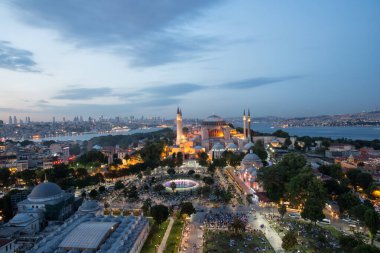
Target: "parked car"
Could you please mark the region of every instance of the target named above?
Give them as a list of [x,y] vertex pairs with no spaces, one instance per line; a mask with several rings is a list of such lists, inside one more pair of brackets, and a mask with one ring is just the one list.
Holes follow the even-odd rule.
[[331,223],[330,219],[324,218],[326,219],[323,219],[319,221],[316,222],[322,224],[327,224],[327,225],[331,224]]

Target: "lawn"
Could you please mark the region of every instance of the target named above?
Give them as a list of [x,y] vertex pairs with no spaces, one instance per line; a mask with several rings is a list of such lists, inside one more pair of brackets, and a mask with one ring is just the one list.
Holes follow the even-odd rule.
[[156,245],[160,245],[163,237],[168,226],[169,222],[169,220],[167,220],[160,225],[160,227],[155,223],[153,223],[151,230],[145,243],[142,249],[141,253],[156,253],[156,249],[157,249]]
[[236,236],[232,232],[226,231],[207,231],[204,252],[206,253],[210,253],[214,252],[217,253],[221,252],[226,253],[237,253],[235,252],[248,253],[255,252],[274,253],[274,251],[265,237],[261,232],[251,233],[251,232]]
[[174,222],[169,236],[168,239],[164,253],[167,253],[178,252],[178,250],[180,246],[181,240],[180,242],[182,230],[184,225],[184,222],[180,219],[176,219]]
[[339,242],[339,238],[341,235],[341,233],[331,226],[327,225],[315,225],[309,222],[301,220],[288,219],[284,219],[284,221],[277,221],[279,222],[270,221],[271,226],[276,230],[281,237],[285,235],[287,231],[292,230],[296,232],[299,245],[295,248],[301,252],[310,253],[326,252],[327,253],[337,252],[341,252]]

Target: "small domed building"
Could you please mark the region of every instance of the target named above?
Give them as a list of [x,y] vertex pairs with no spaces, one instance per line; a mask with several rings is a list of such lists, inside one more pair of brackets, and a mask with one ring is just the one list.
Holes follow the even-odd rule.
[[251,150],[250,151],[250,152],[244,156],[244,157],[241,162],[241,168],[244,169],[251,167],[254,167],[259,168],[263,167],[263,164],[260,158]]
[[16,230],[19,235],[23,234],[32,235],[40,231],[44,226],[45,228],[46,221],[63,221],[75,212],[80,203],[80,199],[75,200],[74,194],[64,192],[57,184],[46,181],[34,187],[33,189],[26,199],[18,203],[18,213],[6,224],[4,228],[15,228],[12,230]]

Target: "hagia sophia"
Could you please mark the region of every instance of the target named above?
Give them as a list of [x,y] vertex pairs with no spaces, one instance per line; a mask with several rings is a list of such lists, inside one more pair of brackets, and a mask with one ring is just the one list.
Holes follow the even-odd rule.
[[[212,115],[208,117],[199,125],[183,128],[183,120],[182,111],[179,107],[177,110],[176,123],[176,131],[177,135],[176,140],[176,145],[171,148],[171,152],[174,153],[182,152],[188,159],[196,158],[199,153],[206,152],[210,159],[215,159],[220,158],[225,151],[230,151],[236,153],[246,153],[238,170],[234,174],[245,188],[247,189],[247,193],[252,193],[260,187],[256,182],[257,170],[263,166],[261,159],[250,150],[255,146],[251,134],[251,118],[250,111],[248,111],[247,116],[244,109],[242,118],[243,124],[243,133],[239,133],[233,128],[222,118],[216,115]],[[183,129],[188,130],[184,133]]]
[[251,134],[251,118],[249,109],[247,114],[243,113],[243,133],[239,133],[234,129],[222,118],[216,115],[212,115],[208,117],[199,125],[189,127],[187,132],[184,134],[182,110],[178,107],[177,111],[176,122],[176,131],[177,135],[176,140],[176,145],[172,147],[172,153],[176,153],[181,152],[189,157],[195,157],[198,153],[205,152],[209,154],[209,156],[217,158],[226,150],[234,152],[247,152],[250,148],[254,146]]

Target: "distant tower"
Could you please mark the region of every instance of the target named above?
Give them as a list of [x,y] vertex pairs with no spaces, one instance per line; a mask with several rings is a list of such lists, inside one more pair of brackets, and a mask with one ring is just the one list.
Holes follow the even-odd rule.
[[54,125],[55,123],[56,119],[55,121],[55,116],[53,116],[52,121]]
[[13,123],[12,116],[9,116],[9,122],[8,122],[11,126]]
[[177,127],[177,132],[176,145],[180,145],[182,137],[182,112],[178,107],[177,109],[177,115],[176,119]]
[[13,118],[13,123],[16,124],[17,124],[17,119],[15,115]]
[[246,127],[246,119],[245,110],[244,108],[243,117],[243,126],[244,138],[245,140],[247,136],[246,132],[247,134]]
[[251,134],[251,120],[250,111],[248,108],[248,120],[247,118],[248,124],[248,139],[250,143],[252,141]]

